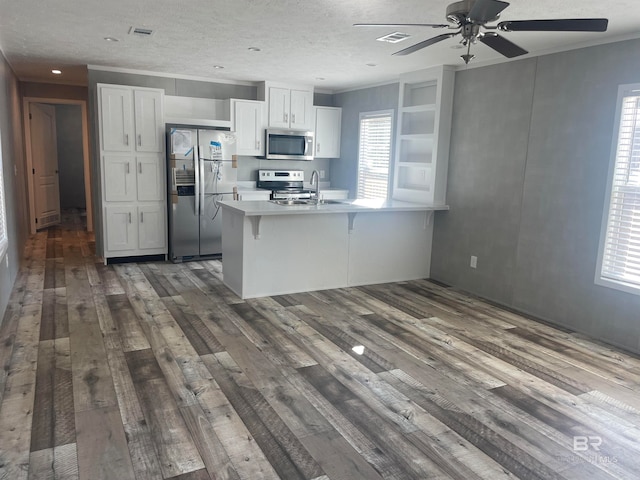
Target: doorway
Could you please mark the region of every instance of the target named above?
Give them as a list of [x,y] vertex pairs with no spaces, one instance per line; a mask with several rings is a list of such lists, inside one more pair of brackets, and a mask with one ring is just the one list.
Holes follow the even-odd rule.
[[24,116],[27,172],[31,172],[28,179],[30,226],[31,234],[47,226],[59,223],[65,209],[86,214],[87,231],[93,231],[88,137],[87,112],[86,101],[79,100],[54,99],[31,97],[24,97]]

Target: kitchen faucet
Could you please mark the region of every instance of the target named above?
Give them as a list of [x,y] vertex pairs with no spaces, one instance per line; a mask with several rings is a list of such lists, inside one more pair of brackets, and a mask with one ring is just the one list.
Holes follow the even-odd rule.
[[312,173],[310,181],[311,186],[313,187],[314,179],[314,177],[316,182],[315,197],[315,201],[316,205],[319,204],[320,200],[320,188],[319,181],[320,177],[318,171],[315,169]]

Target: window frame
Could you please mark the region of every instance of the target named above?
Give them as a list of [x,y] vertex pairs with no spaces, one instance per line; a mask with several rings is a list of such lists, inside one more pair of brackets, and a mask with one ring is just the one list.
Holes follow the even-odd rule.
[[601,286],[610,288],[636,295],[640,295],[640,283],[636,284],[608,278],[603,276],[603,266],[607,235],[607,230],[611,209],[611,205],[614,188],[614,180],[620,136],[621,120],[624,99],[630,93],[634,93],[640,97],[640,83],[619,85],[616,103],[616,108],[608,170],[606,190],[604,201],[597,261],[596,263],[595,284]]
[[387,193],[384,199],[387,200],[392,196],[392,180],[394,160],[394,133],[395,121],[394,116],[395,112],[392,108],[383,110],[360,112],[358,124],[358,152],[357,163],[356,194],[356,198],[366,198],[361,196],[360,186],[361,170],[361,151],[362,129],[362,121],[367,118],[384,117],[389,117],[390,126],[389,147],[389,156],[386,179],[387,181]]

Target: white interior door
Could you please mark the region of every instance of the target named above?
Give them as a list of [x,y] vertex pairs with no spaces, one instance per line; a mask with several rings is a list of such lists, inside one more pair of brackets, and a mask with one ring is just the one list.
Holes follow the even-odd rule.
[[31,150],[32,154],[34,183],[35,187],[35,207],[38,229],[51,225],[60,223],[60,204],[56,130],[55,107],[43,104],[30,103]]

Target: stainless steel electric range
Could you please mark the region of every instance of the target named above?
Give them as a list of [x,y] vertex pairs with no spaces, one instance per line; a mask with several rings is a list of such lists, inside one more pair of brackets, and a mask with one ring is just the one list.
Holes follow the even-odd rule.
[[271,190],[270,200],[300,200],[312,198],[312,190],[304,189],[304,171],[300,170],[287,170],[259,169],[258,174],[257,188]]

